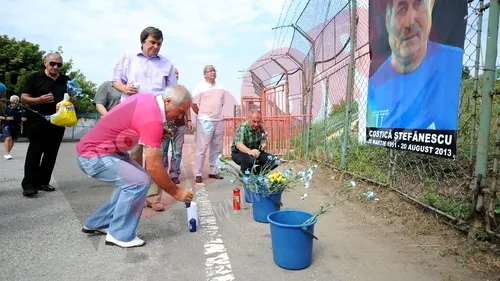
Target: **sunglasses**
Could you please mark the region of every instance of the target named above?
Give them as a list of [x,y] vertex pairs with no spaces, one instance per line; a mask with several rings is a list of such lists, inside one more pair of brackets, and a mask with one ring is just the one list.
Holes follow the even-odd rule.
[[59,68],[62,67],[63,64],[59,62],[49,62],[49,64],[52,68],[53,67],[57,65]]

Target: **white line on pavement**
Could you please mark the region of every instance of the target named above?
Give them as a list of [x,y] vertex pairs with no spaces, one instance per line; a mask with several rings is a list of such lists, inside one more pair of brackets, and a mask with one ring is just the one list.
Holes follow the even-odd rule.
[[218,232],[217,220],[215,216],[211,202],[205,189],[203,188],[197,192],[197,203],[199,207],[200,223],[200,230],[205,238],[205,241],[206,271],[207,280],[222,281],[230,281],[235,279],[227,252],[220,234]]

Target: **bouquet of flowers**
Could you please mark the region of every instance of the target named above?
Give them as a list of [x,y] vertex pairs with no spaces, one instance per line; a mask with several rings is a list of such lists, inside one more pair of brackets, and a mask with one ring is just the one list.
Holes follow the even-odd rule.
[[[295,172],[293,168],[286,169],[281,171],[271,172],[272,168],[281,163],[278,157],[269,156],[268,161],[260,167],[254,163],[251,170],[244,171],[244,173],[228,164],[226,159],[219,157],[220,160],[223,164],[218,168],[223,172],[229,174],[231,178],[230,183],[237,181],[250,191],[263,195],[267,195],[286,192],[294,190],[297,191],[296,186],[303,186],[307,189],[310,188],[312,177],[318,166],[315,165],[303,171]],[[300,197],[303,201],[307,197],[307,193],[299,191]]]
[[82,89],[76,79],[72,79],[67,81],[67,93],[68,93],[70,97],[78,97],[82,96]]

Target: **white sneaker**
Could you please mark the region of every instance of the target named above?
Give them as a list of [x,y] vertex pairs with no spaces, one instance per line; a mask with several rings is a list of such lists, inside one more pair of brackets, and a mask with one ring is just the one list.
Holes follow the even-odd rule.
[[9,155],[4,155],[4,159],[8,160],[12,159],[12,157],[9,153]]
[[108,232],[105,240],[105,244],[107,245],[114,246],[118,246],[123,248],[140,247],[145,245],[147,243],[137,237],[136,237],[132,240],[128,242],[123,242],[118,240],[113,237],[112,237]]

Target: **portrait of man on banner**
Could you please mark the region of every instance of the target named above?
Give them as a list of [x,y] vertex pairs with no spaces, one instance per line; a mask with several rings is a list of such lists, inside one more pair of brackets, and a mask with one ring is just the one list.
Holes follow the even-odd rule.
[[457,130],[464,45],[467,16],[467,0],[370,0],[370,52],[371,60],[368,90],[367,119],[367,129],[428,130],[448,132]]

